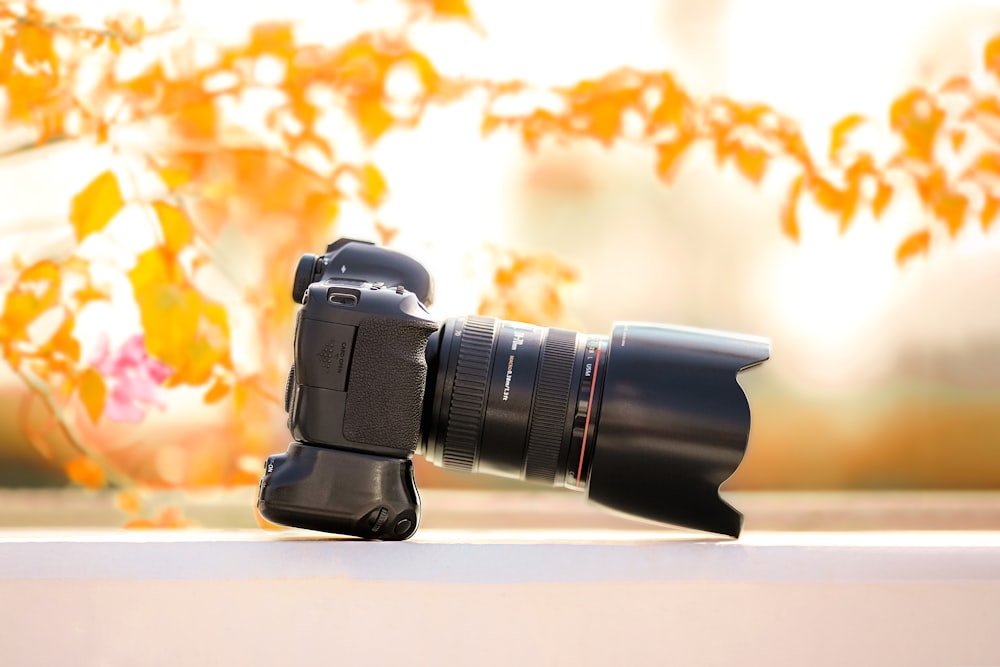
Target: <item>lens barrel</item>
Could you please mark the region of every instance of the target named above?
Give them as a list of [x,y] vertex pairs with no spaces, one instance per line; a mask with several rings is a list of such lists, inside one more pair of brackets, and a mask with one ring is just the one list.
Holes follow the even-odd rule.
[[719,485],[735,471],[745,453],[751,418],[746,398],[735,377],[739,371],[768,359],[770,345],[762,339],[687,328],[637,323],[615,323],[611,338],[484,317],[449,318],[428,346],[429,377],[425,400],[423,454],[433,463],[449,469],[492,474],[586,491],[591,501],[634,516],[735,536],[740,532],[743,517],[718,496]]
[[[584,335],[565,329],[541,327],[487,317],[473,316],[446,320],[433,351],[427,397],[425,456],[434,463],[450,469],[498,475],[550,485],[560,485],[571,479],[572,486],[578,486],[578,471],[588,468],[580,465],[579,454],[587,455],[585,440],[593,437],[593,424],[585,424],[588,410],[593,414],[597,369],[585,360],[607,341],[605,337]],[[578,456],[570,462],[572,451]]]

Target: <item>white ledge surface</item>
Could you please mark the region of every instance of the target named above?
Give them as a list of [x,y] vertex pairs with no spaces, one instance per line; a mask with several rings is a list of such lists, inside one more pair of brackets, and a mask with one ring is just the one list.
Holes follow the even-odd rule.
[[118,530],[62,531],[0,531],[0,580],[79,579],[162,579],[225,580],[230,579],[340,577],[361,581],[437,582],[486,584],[572,582],[740,581],[753,582],[1000,582],[1000,532],[748,532],[739,540],[672,531],[588,531],[584,530],[482,531],[424,530],[407,542],[367,542],[335,538],[304,531],[130,531]]
[[0,665],[327,665],[332,664],[459,665],[667,665],[1000,665],[1000,532],[748,532],[739,541],[666,531],[486,531],[422,530],[413,542],[365,543],[298,532],[186,531],[168,532],[0,530]]

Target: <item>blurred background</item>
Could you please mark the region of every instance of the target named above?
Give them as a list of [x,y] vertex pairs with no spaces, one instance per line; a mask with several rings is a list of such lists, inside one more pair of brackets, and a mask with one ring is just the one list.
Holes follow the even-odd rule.
[[[289,359],[293,305],[254,300],[259,292],[287,294],[297,253],[321,251],[320,239],[347,236],[380,240],[423,261],[436,277],[435,314],[444,317],[483,310],[606,334],[615,320],[644,320],[750,333],[772,338],[772,360],[740,377],[753,406],[753,428],[747,458],[726,489],[1000,489],[1000,231],[972,221],[953,234],[936,234],[928,252],[901,264],[895,260],[900,241],[913,229],[933,223],[918,198],[899,195],[880,218],[862,211],[846,231],[820,206],[800,206],[798,242],[782,232],[782,212],[792,172],[777,163],[756,183],[729,164],[719,164],[710,144],[692,144],[670,182],[658,175],[655,151],[641,141],[543,140],[531,151],[518,131],[502,128],[483,137],[482,94],[429,102],[413,123],[395,123],[372,142],[355,137],[366,116],[332,115],[324,126],[335,156],[314,169],[336,181],[338,162],[375,164],[385,188],[359,177],[360,195],[338,197],[337,211],[285,244],[284,265],[271,252],[282,218],[269,219],[250,208],[205,211],[211,195],[180,191],[144,175],[126,178],[127,167],[179,140],[171,124],[124,123],[103,142],[82,131],[37,147],[38,127],[11,115],[15,91],[0,89],[7,124],[0,127],[0,292],[11,293],[25,265],[80,257],[113,298],[79,309],[72,332],[82,349],[77,363],[99,368],[102,344],[118,350],[143,329],[150,348],[147,312],[128,290],[137,256],[159,241],[144,227],[141,201],[177,196],[197,232],[193,246],[203,263],[180,262],[198,290],[225,305],[233,366],[211,377],[227,386],[221,400],[205,401],[210,381],[158,385],[137,423],[89,415],[82,399],[38,375],[56,399],[48,403],[7,363],[0,362],[0,485],[11,487],[99,486],[175,489],[254,485],[263,457],[286,446],[283,413],[273,402],[238,397],[248,377],[278,396]],[[120,10],[143,16],[148,35],[134,48],[148,59],[129,74],[124,55],[114,71],[121,80],[139,75],[163,40],[195,61],[204,45],[246,46],[252,25],[275,20],[291,24],[295,42],[335,49],[369,30],[404,36],[446,80],[525,81],[540,89],[567,87],[621,68],[669,72],[690,96],[764,103],[795,120],[810,151],[825,155],[832,126],[849,114],[862,114],[888,133],[890,106],[912,86],[936,87],[956,74],[984,78],[983,49],[1000,30],[1000,8],[983,2],[877,0],[805,3],[788,0],[636,0],[625,3],[508,0],[447,3],[261,1],[230,3],[38,2],[38,9],[97,26]],[[68,221],[73,199],[108,165],[124,185],[126,205],[105,230],[81,240]],[[270,101],[248,94],[213,122],[220,145],[233,143],[224,123],[242,126],[241,142]],[[514,487],[505,481],[463,476],[421,465],[420,485]],[[408,96],[413,77],[388,81],[389,93]],[[154,34],[153,26],[180,24],[184,39]],[[506,293],[505,269],[532,273]],[[81,463],[77,444],[96,455],[94,471]],[[13,66],[34,71],[21,53]],[[2,4],[15,13],[28,10],[18,3]],[[257,326],[266,309],[270,330]]]

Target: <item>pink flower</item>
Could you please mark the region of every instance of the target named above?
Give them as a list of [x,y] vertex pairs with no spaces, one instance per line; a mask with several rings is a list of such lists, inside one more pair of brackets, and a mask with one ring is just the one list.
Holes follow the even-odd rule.
[[150,407],[164,409],[165,404],[160,396],[160,387],[171,373],[169,367],[147,354],[142,333],[132,336],[115,352],[111,353],[108,335],[102,334],[98,344],[98,349],[92,365],[104,378],[108,388],[104,414],[111,420],[123,422],[141,422]]

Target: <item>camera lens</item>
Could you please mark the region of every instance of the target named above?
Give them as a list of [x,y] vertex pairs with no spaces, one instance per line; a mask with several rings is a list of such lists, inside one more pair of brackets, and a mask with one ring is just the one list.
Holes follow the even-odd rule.
[[438,340],[430,347],[431,371],[427,395],[425,456],[434,463],[450,469],[491,474],[548,484],[585,488],[600,402],[600,356],[607,345],[607,336],[589,336],[565,329],[541,327],[486,317],[477,316],[449,319],[441,329]]
[[637,517],[735,536],[740,532],[743,517],[720,498],[719,487],[737,468],[745,452],[750,428],[750,408],[736,377],[739,371],[768,359],[770,346],[766,340],[711,331],[638,323],[616,323],[610,338],[477,316],[447,320],[427,347],[429,373],[424,409],[424,454],[431,462],[449,469],[493,474],[585,491],[591,501]]

